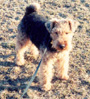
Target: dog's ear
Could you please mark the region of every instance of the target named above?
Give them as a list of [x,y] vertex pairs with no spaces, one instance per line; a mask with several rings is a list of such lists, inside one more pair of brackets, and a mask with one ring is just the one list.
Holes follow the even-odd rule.
[[75,31],[79,24],[80,23],[74,20],[68,19],[68,21],[69,27],[72,32],[76,32]]
[[58,20],[57,19],[53,19],[45,23],[45,26],[47,30],[51,33],[52,29],[55,28],[58,22]]

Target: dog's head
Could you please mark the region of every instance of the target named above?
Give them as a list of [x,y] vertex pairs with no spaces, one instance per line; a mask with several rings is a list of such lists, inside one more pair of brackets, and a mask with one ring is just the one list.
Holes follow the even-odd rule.
[[59,51],[65,50],[69,50],[71,47],[71,43],[73,35],[78,25],[79,24],[75,21],[70,19],[65,19],[61,20],[57,19],[53,19],[45,23],[46,28],[50,34],[51,39],[52,37],[52,42],[51,43],[53,48],[57,49],[55,50],[61,50]]

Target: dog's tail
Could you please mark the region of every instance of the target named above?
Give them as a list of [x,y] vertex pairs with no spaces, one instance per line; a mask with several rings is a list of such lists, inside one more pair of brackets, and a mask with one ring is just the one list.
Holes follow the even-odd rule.
[[36,12],[40,9],[40,5],[38,3],[34,3],[29,6],[25,8],[27,9],[26,10],[25,15],[28,15],[34,12]]

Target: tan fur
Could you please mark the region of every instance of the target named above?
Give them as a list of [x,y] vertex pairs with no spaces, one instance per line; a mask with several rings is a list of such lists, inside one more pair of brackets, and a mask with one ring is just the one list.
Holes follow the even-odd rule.
[[62,79],[67,80],[69,78],[68,73],[69,59],[69,52],[65,51],[63,52],[59,54],[58,53],[58,58],[56,62],[57,66],[57,73],[59,78]]
[[57,54],[58,53],[51,53],[47,52],[43,59],[40,69],[39,74],[41,88],[44,90],[46,90],[46,91],[51,89],[51,84],[52,86],[51,82],[53,75],[53,63],[54,65],[54,62],[57,67],[57,73],[59,78],[62,79],[67,80],[69,78],[68,73],[69,59],[69,52],[67,51],[62,52]]
[[37,48],[34,44],[31,43],[30,47],[30,51],[32,55],[33,55],[36,60],[39,55],[39,52]]
[[42,61],[39,73],[40,84],[42,89],[47,91],[48,90],[52,89],[51,88],[51,82],[53,75],[53,70],[52,72],[54,61],[55,63],[56,58],[52,56],[52,53],[47,52],[44,57]]
[[[28,47],[29,42],[30,40],[25,36],[27,35],[22,35],[20,32],[17,36],[16,47],[16,64],[20,65],[24,65],[25,61],[24,60],[24,54]],[[22,43],[22,41],[23,41],[23,42]]]

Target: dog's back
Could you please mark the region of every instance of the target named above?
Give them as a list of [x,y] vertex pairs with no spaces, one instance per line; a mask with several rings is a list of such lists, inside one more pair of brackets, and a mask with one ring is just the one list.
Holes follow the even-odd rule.
[[37,11],[38,11],[38,5],[30,5],[30,6],[26,8],[25,16],[23,17],[22,21],[21,21],[23,25],[21,26],[25,28],[21,28],[23,29],[22,30],[24,29],[24,31],[30,39],[32,42],[33,43],[37,46],[37,48],[41,49],[40,48],[40,46],[44,45],[43,46],[44,48],[47,47],[48,42],[49,44],[49,48],[50,47],[50,43],[49,43],[51,40],[50,35],[50,34],[47,30],[45,26],[45,24],[47,21],[47,19],[39,15]]

